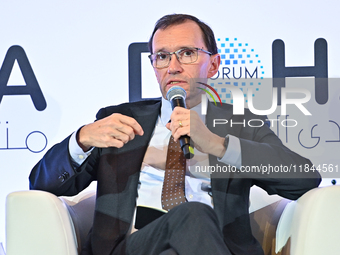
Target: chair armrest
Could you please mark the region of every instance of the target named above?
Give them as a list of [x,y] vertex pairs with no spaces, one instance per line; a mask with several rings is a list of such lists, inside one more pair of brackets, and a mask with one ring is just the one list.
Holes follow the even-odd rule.
[[339,254],[340,205],[340,186],[330,186],[328,187],[316,188],[310,191],[305,194],[295,202],[286,207],[287,211],[285,210],[279,222],[277,233],[277,239],[284,238],[283,244],[290,239],[290,254],[295,255],[302,255]]
[[78,255],[76,237],[72,221],[69,213],[64,203],[54,195],[50,193],[42,191],[23,191],[10,193],[7,197],[6,204],[6,245],[7,255],[67,255]]

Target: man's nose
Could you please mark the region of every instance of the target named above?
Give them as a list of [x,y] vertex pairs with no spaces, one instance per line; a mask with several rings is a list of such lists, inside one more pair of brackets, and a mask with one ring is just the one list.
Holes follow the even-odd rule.
[[176,55],[174,53],[171,57],[171,58],[168,68],[168,73],[171,74],[181,73],[183,70],[182,65],[179,61]]

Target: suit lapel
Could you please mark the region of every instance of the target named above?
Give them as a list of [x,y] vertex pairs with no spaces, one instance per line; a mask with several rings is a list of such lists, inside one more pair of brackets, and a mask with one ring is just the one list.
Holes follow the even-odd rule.
[[145,144],[146,143],[148,144],[151,138],[151,136],[155,127],[156,122],[160,112],[161,101],[155,105],[148,105],[145,107],[139,107],[135,106],[131,107],[131,110],[133,114],[133,116],[142,127],[144,131],[144,135],[139,139],[141,143]]
[[144,155],[152,135],[159,112],[160,106],[160,102],[150,105],[149,104],[134,106],[125,105],[121,113],[134,117],[142,127],[145,135],[136,137],[121,148],[113,148],[103,149],[99,162],[97,174],[98,183],[97,188],[97,196],[95,213],[92,236],[92,247],[94,254],[110,254],[124,238],[130,226],[134,211],[137,194],[137,187],[139,178],[139,174]]

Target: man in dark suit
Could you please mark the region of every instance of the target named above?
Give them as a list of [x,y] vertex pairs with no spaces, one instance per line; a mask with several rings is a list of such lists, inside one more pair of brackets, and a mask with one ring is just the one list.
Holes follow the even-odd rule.
[[[215,75],[218,70],[220,61],[213,32],[207,25],[191,15],[166,15],[157,22],[149,43],[151,59],[163,98],[113,106],[102,109],[98,112],[96,122],[86,125],[60,143],[51,148],[40,162],[33,169],[30,176],[30,188],[46,190],[58,195],[74,195],[88,186],[93,180],[97,180],[97,197],[94,221],[87,245],[81,254],[107,255],[115,254],[263,254],[261,247],[251,233],[248,210],[250,187],[255,184],[266,190],[270,194],[277,194],[290,199],[296,199],[309,190],[319,185],[320,177],[317,172],[295,173],[284,178],[278,173],[273,173],[265,177],[258,173],[229,172],[220,174],[213,173],[207,178],[211,185],[212,198],[203,190],[193,191],[198,182],[202,188],[204,183],[194,176],[192,170],[203,165],[206,159],[213,166],[227,166],[232,165],[236,167],[268,165],[274,166],[301,165],[311,166],[311,162],[286,148],[275,134],[265,125],[258,127],[238,125],[213,125],[213,119],[223,119],[239,121],[263,118],[246,111],[244,116],[233,116],[231,105],[216,106],[209,104],[204,122],[198,111],[192,110],[200,106],[203,90],[192,88],[190,81],[194,78],[206,79]],[[180,204],[161,217],[150,223],[137,232],[127,234],[133,221],[136,198],[144,202],[160,204],[160,185],[164,178],[167,142],[172,134],[175,141],[184,135],[189,135],[194,143],[199,156],[195,155],[191,163],[187,162],[192,168],[187,173],[185,184],[185,197],[190,203]],[[187,93],[186,102],[188,109],[176,107],[172,113],[170,103],[165,100],[167,91],[173,86],[181,86]]]

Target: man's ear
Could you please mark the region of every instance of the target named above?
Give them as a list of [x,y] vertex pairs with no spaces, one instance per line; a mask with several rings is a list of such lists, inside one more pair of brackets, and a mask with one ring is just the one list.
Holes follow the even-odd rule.
[[208,78],[210,78],[214,76],[218,71],[220,64],[221,59],[219,54],[216,54],[211,56],[211,64],[210,68],[208,72]]

